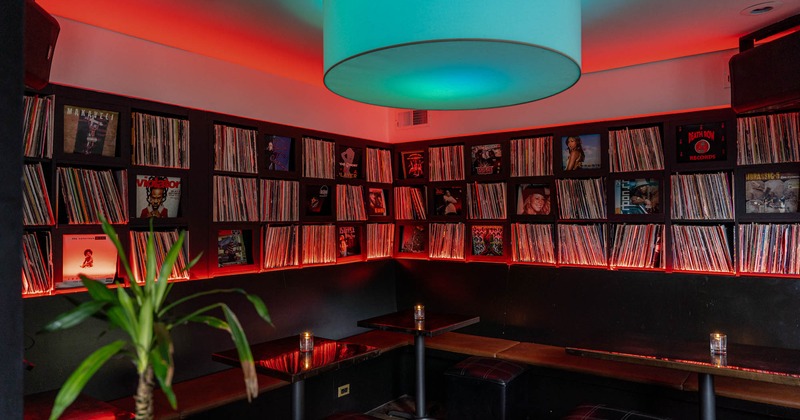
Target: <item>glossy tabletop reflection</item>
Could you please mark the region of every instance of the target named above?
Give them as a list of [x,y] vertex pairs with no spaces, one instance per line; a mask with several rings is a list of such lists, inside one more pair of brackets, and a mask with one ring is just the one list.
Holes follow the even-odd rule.
[[415,321],[413,315],[413,309],[379,316],[359,321],[357,326],[387,331],[401,332],[414,335],[431,337],[468,326],[479,322],[481,318],[454,314],[445,314],[433,312],[426,312],[424,321]]
[[[251,349],[253,356],[256,370],[261,373],[294,383],[327,371],[368,359],[378,355],[379,349],[375,347],[332,340],[319,337],[315,337],[313,351],[301,353],[299,349],[299,336],[296,335],[267,342],[251,345]],[[239,367],[239,358],[236,350],[232,349],[212,354],[213,360]]]
[[733,377],[796,386],[800,386],[800,350],[756,346],[732,343],[728,342],[726,355],[711,355],[708,342],[681,343],[677,342],[670,343],[662,342],[642,341],[640,342],[617,343],[590,348],[567,347],[567,353],[575,355],[642,364],[669,368],[704,374]]

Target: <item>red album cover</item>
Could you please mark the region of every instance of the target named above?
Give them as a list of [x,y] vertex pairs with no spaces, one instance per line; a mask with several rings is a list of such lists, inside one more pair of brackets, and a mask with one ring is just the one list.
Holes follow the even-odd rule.
[[117,250],[110,238],[104,234],[75,234],[63,236],[62,282],[56,287],[72,287],[81,286],[80,275],[84,275],[89,278],[107,283],[112,283],[116,275],[117,259]]

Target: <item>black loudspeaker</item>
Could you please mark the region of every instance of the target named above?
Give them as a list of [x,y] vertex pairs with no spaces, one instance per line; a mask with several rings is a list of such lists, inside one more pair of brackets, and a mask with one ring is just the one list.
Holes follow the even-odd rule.
[[25,0],[24,54],[25,64],[24,69],[25,73],[24,82],[27,87],[38,90],[42,89],[49,83],[52,60],[57,38],[60,31],[60,27],[56,19],[32,0]]

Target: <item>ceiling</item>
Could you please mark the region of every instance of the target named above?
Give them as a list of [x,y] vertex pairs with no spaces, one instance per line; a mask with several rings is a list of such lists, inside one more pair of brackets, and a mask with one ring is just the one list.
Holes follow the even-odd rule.
[[[281,76],[322,86],[322,0],[36,0],[40,5],[54,15]],[[582,72],[586,73],[722,50],[738,48],[738,38],[772,23],[800,13],[800,0],[582,0]],[[774,7],[773,12],[757,15],[750,15],[741,11],[756,5]]]

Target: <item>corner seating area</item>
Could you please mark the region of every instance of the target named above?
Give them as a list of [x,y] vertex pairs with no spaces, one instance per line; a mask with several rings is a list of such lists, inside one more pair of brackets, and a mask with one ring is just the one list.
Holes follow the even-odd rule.
[[[578,357],[566,354],[563,347],[449,332],[439,336],[426,338],[426,348],[471,356],[493,357],[540,367],[664,387],[680,391],[697,392],[699,387],[697,375],[674,370],[605,360]],[[236,368],[213,373],[175,384],[174,389],[179,402],[179,411],[173,411],[161,392],[155,392],[155,411],[157,419],[179,419],[246,399],[240,369]],[[791,386],[723,377],[715,377],[716,396],[800,410],[800,389]],[[407,346],[413,346],[413,337],[405,334],[374,330],[341,339],[350,342],[378,347],[382,353]],[[271,391],[290,384],[265,375],[258,375],[259,394]],[[132,396],[109,402],[127,411],[133,411],[134,404]]]

